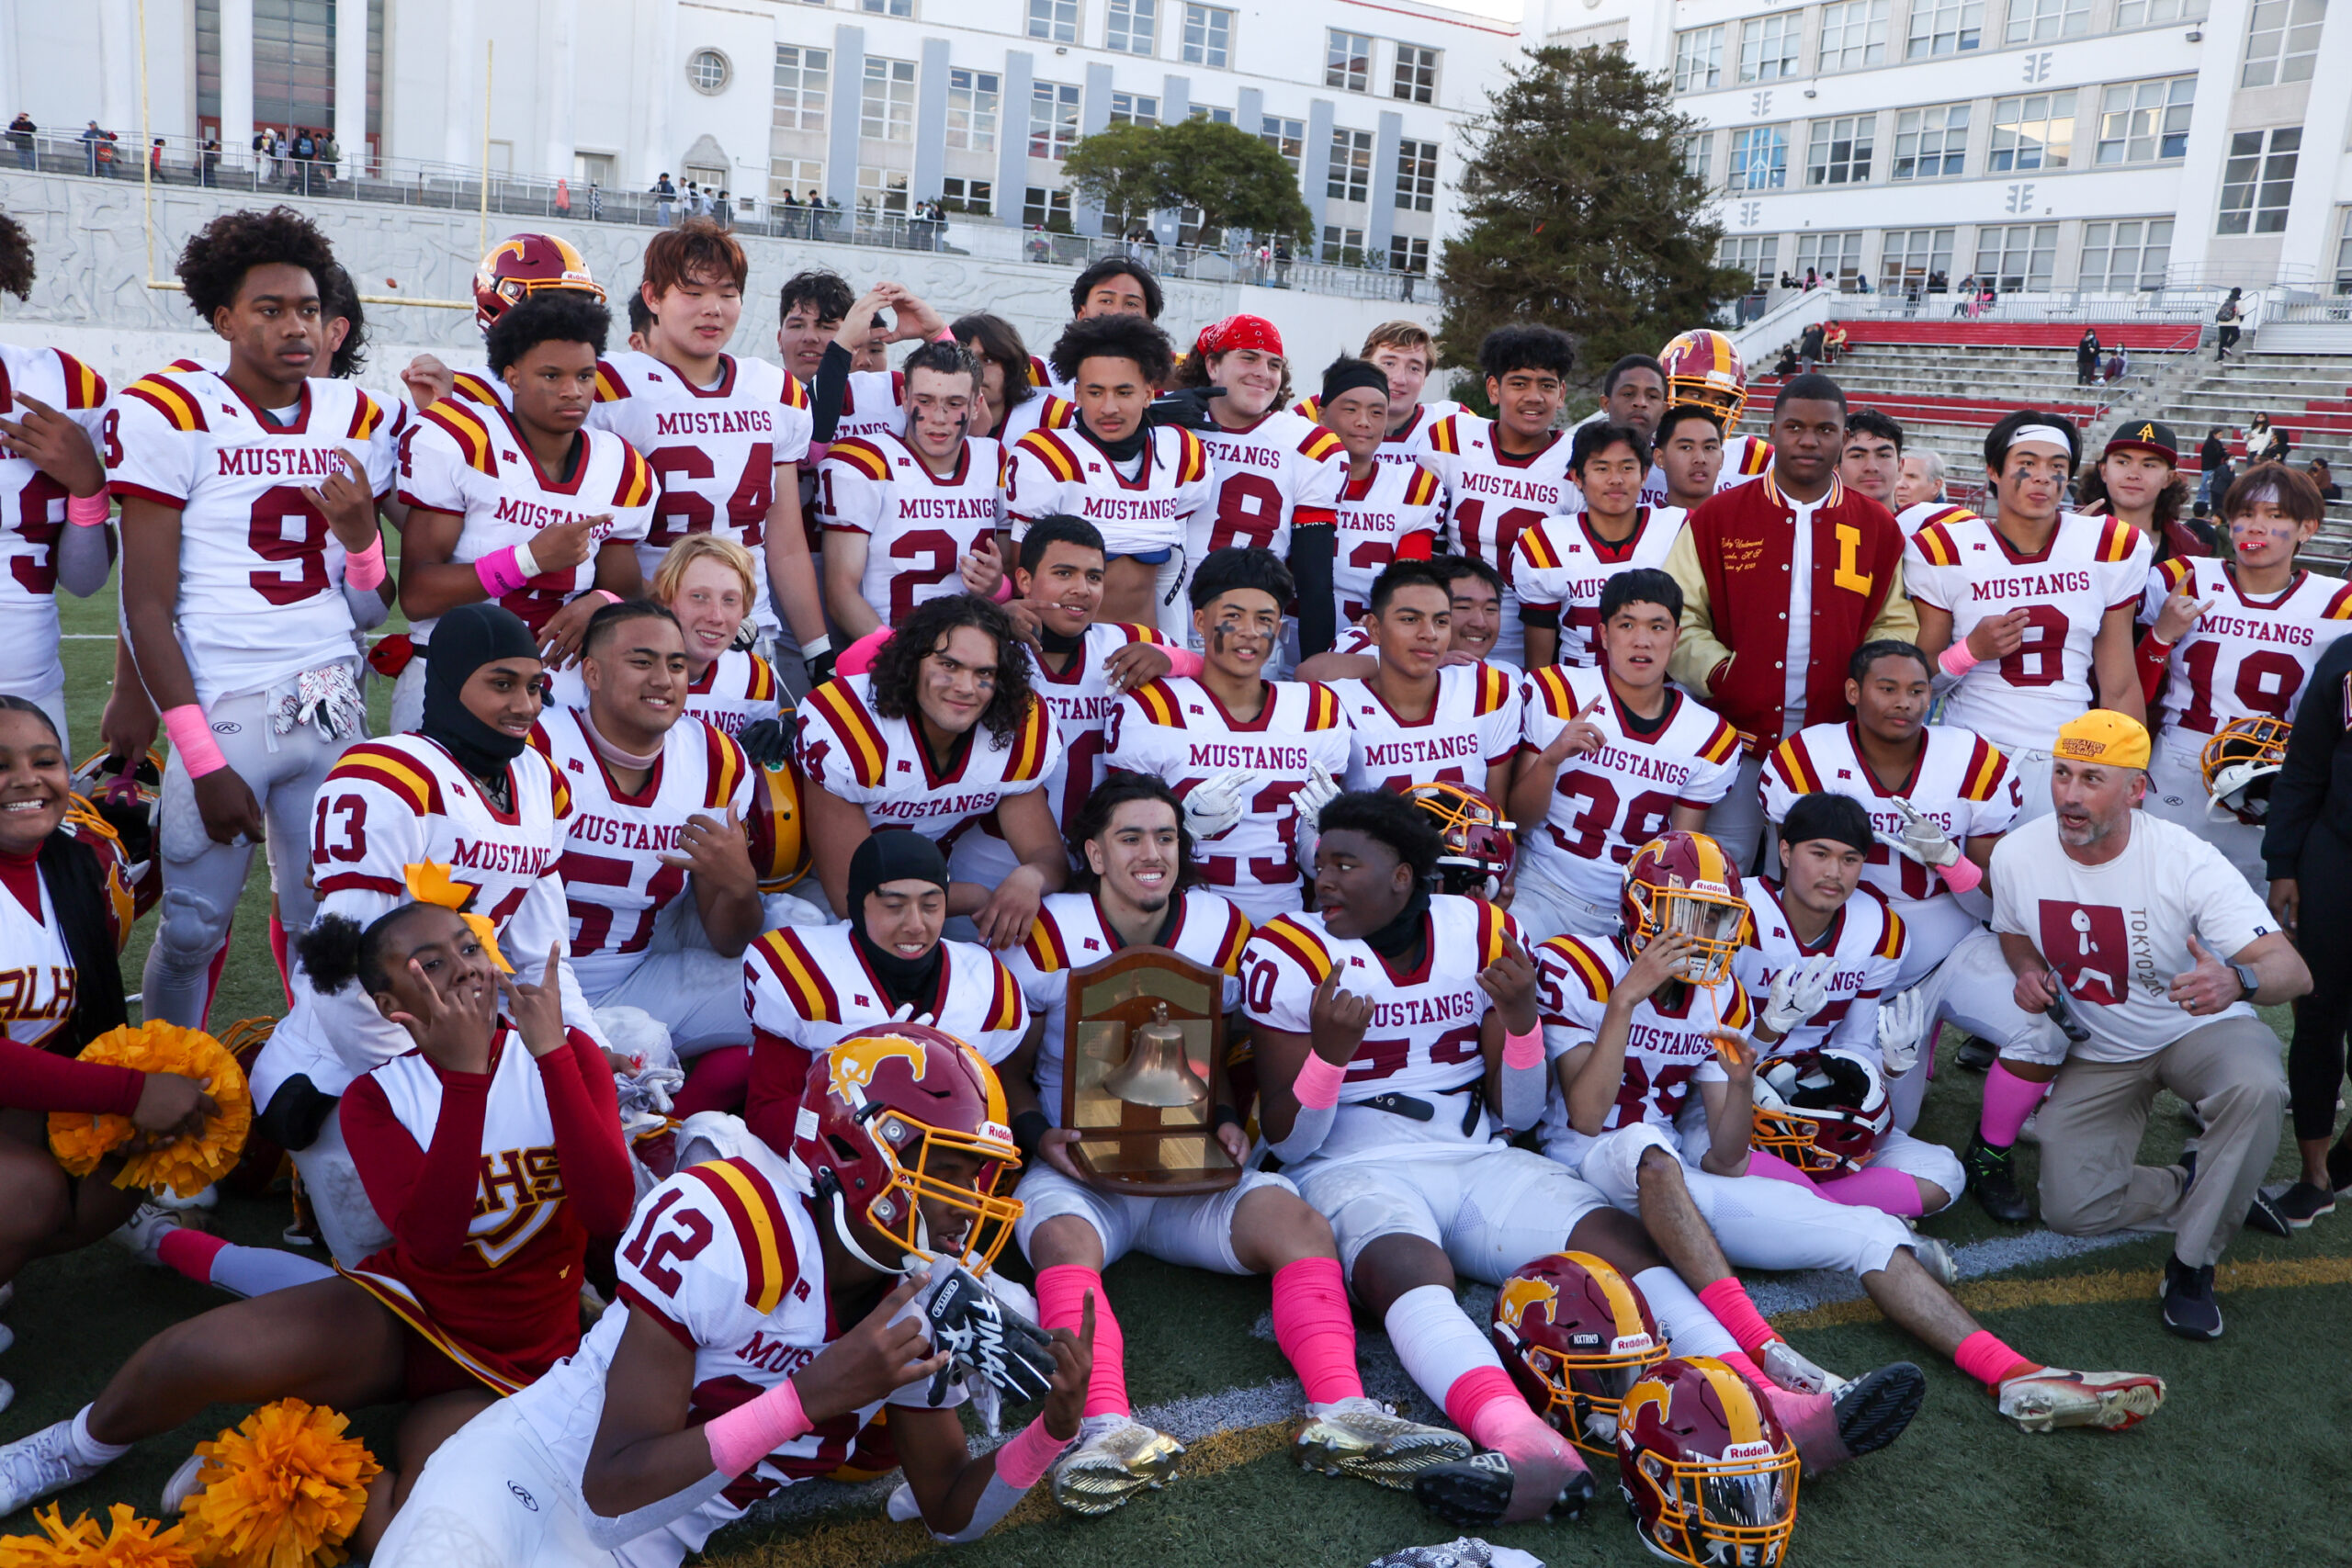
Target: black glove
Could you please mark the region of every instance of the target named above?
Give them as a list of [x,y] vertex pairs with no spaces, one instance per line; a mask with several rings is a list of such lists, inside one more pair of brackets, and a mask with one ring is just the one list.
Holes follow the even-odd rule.
[[836,651],[830,648],[817,654],[804,656],[804,668],[812,687],[824,684],[835,678]]
[[765,769],[782,767],[790,756],[793,740],[792,727],[782,718],[770,717],[747,724],[736,739],[752,765]]
[[978,1279],[959,1266],[943,1263],[934,1266],[953,1271],[933,1292],[925,1314],[933,1352],[949,1354],[952,1361],[935,1379],[931,1393],[934,1404],[944,1396],[946,1381],[954,1374],[974,1371],[1016,1403],[1041,1400],[1049,1392],[1056,1367],[1049,1337],[990,1293]]
[[340,1099],[319,1090],[306,1074],[297,1074],[282,1083],[268,1103],[254,1119],[255,1128],[286,1151],[305,1151],[315,1143],[326,1119],[334,1112]]
[[1199,431],[1213,430],[1216,427],[1208,412],[1209,400],[1225,395],[1225,389],[1210,386],[1166,392],[1154,399],[1144,412],[1147,426],[1173,426]]

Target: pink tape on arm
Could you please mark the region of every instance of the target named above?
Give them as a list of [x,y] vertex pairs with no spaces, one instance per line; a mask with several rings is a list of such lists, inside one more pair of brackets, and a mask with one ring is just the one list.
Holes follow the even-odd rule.
[[477,576],[490,597],[495,601],[526,585],[530,579],[520,568],[517,558],[521,547],[507,547],[479,558],[473,564]]
[[1502,1064],[1506,1068],[1520,1069],[1541,1066],[1544,1058],[1544,1041],[1542,1029],[1540,1025],[1523,1034],[1514,1033],[1507,1035],[1501,1056]]
[[1347,1069],[1345,1064],[1334,1064],[1312,1051],[1299,1069],[1294,1084],[1295,1100],[1303,1110],[1320,1110],[1335,1107]]
[[69,496],[67,502],[66,513],[68,523],[77,526],[94,526],[103,525],[109,520],[111,506],[108,492],[104,488],[91,496]]
[[364,552],[347,555],[345,565],[346,581],[351,586],[364,591],[379,587],[388,577],[382,539],[379,534]]
[[787,1380],[746,1404],[712,1418],[703,1427],[715,1469],[729,1477],[741,1475],[785,1444],[812,1429],[812,1424],[805,1415],[795,1386]]
[[1203,654],[1185,648],[1168,647],[1166,650],[1170,663],[1170,673],[1171,677],[1196,677],[1205,666]]
[[228,766],[199,705],[187,704],[164,711],[160,718],[172,745],[193,780]]
[[846,676],[865,673],[869,671],[881,648],[893,636],[894,628],[885,626],[859,638],[837,655],[835,668],[836,675]]
[[1941,654],[1939,662],[1944,672],[1956,678],[1963,675],[1980,660],[1967,647],[1965,638],[1954,640]]
[[1013,597],[1013,586],[1009,571],[1001,575],[997,588],[991,596],[993,601],[1001,604],[1008,602]]
[[1949,867],[1939,868],[1939,874],[1947,885],[1956,891],[1970,891],[1981,884],[1984,874],[1983,869],[1963,854],[1962,858]]
[[1042,1414],[995,1451],[995,1474],[1007,1484],[1023,1493],[1035,1484],[1074,1438],[1067,1440],[1054,1438],[1046,1429]]

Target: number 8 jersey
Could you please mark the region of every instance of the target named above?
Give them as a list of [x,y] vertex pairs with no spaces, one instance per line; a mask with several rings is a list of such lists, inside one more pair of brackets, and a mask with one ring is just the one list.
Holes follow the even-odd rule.
[[126,388],[104,419],[103,447],[110,489],[118,499],[150,502],[180,513],[179,582],[174,619],[200,703],[266,690],[303,671],[356,657],[354,619],[341,591],[345,551],[305,493],[342,468],[338,451],[356,457],[371,492],[380,498],[391,491],[396,463],[395,423],[373,396],[346,380],[307,379],[292,410],[262,411],[214,372],[191,369],[153,373]]

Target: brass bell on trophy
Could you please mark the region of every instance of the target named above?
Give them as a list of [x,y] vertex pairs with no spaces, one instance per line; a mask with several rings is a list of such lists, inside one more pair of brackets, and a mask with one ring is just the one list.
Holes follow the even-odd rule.
[[1068,1156],[1091,1185],[1105,1191],[1183,1195],[1218,1190],[1236,1184],[1243,1172],[1216,1136],[1216,1111],[1224,1093],[1226,976],[1158,946],[1136,946],[1070,973],[1065,1022],[1062,1127],[1077,1134]]
[[1166,1002],[1156,1003],[1152,1021],[1135,1030],[1127,1061],[1105,1077],[1102,1087],[1117,1099],[1137,1106],[1166,1108],[1194,1105],[1209,1098],[1210,1088],[1193,1070],[1186,1055],[1184,1032],[1170,1021]]

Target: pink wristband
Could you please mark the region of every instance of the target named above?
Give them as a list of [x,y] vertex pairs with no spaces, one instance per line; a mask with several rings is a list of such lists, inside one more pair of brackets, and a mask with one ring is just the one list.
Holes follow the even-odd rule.
[[945,343],[953,343],[957,342],[951,327],[944,327],[932,341]]
[[388,575],[380,533],[365,551],[346,556],[345,566],[346,582],[351,586],[365,591],[379,587]]
[[1523,1069],[1540,1066],[1544,1058],[1544,1038],[1540,1022],[1538,1027],[1523,1034],[1514,1033],[1507,1034],[1501,1055],[1502,1065],[1509,1069]]
[[1013,585],[1009,572],[1005,572],[1001,578],[998,588],[991,596],[993,601],[1001,604],[1010,601],[1013,594]]
[[611,591],[597,589],[588,591],[594,595],[603,599],[607,605],[617,604],[624,602],[621,596]]
[[1043,1477],[1057,1457],[1076,1439],[1056,1439],[1045,1429],[1042,1414],[994,1451],[996,1476],[1016,1491],[1025,1492]]
[[1166,650],[1170,662],[1170,673],[1171,677],[1196,677],[1205,666],[1203,655],[1187,648],[1169,647]]
[[1318,1110],[1335,1107],[1347,1069],[1345,1064],[1332,1064],[1318,1054],[1311,1051],[1298,1071],[1294,1085],[1294,1097],[1301,1109]]
[[1943,671],[1956,678],[1963,675],[1980,660],[1969,649],[1963,637],[1950,644],[1940,656],[1939,662]]
[[228,766],[211,731],[208,719],[199,705],[186,704],[163,712],[161,721],[174,749],[192,779],[199,778]]
[[1948,886],[1957,892],[1970,891],[1979,886],[1984,874],[1982,868],[1964,855],[1950,867],[1939,868],[1939,874]]
[[795,1386],[788,1379],[745,1404],[712,1418],[703,1427],[715,1470],[728,1477],[740,1476],[787,1442],[810,1431],[813,1425],[806,1416]]
[[66,508],[67,522],[77,526],[96,526],[108,522],[111,509],[108,492],[104,488],[91,496],[69,496]]
[[479,558],[473,564],[478,578],[492,599],[495,601],[526,585],[530,577],[522,570],[517,558],[521,547],[507,547]]

